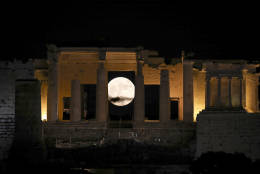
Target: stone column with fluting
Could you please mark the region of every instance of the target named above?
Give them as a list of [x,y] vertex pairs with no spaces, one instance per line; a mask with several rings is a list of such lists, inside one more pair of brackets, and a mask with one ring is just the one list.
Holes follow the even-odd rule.
[[193,107],[194,109],[193,100],[194,102],[193,95],[193,63],[192,61],[184,60],[183,63],[183,121],[193,122]]
[[51,122],[59,120],[58,119],[58,114],[57,110],[58,104],[58,69],[57,71],[58,66],[57,57],[58,57],[57,48],[55,45],[49,45],[48,48],[47,56],[48,58],[48,81],[47,108],[47,121]]
[[221,108],[222,103],[221,100],[221,77],[219,76],[217,76],[217,84],[218,86],[217,91],[218,89],[217,94],[218,94],[217,99],[216,107],[219,108]]
[[170,111],[169,92],[169,73],[168,69],[167,69],[163,67],[160,72],[160,95],[159,112],[159,118],[161,123],[167,123],[170,119]]
[[80,84],[80,80],[72,80],[71,83],[71,102],[72,106],[71,111],[71,121],[76,122],[76,121],[80,121],[81,119],[81,95]]
[[137,127],[142,125],[143,121],[144,123],[145,115],[145,109],[144,90],[144,80],[142,68],[143,66],[143,61],[137,59],[137,72],[135,78],[135,92],[134,109],[134,120]]
[[96,120],[99,122],[105,123],[107,120],[107,119],[108,113],[107,115],[108,107],[108,94],[107,83],[107,73],[105,69],[105,56],[106,52],[100,52],[100,58],[98,67],[97,71],[97,75],[96,92]]

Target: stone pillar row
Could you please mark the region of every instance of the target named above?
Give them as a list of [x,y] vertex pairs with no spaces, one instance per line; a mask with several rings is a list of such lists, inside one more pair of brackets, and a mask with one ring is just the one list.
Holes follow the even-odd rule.
[[[97,71],[96,94],[96,120],[99,122],[107,122],[108,118],[108,103],[107,84],[108,86],[107,72],[105,68],[105,59],[106,51],[101,52]],[[48,121],[58,121],[58,111],[57,107],[58,95],[58,69],[57,71],[58,65],[56,60],[58,55],[53,55],[49,60],[48,85]],[[193,89],[192,66],[192,62],[187,61],[183,63],[183,116],[184,114],[183,120],[188,121],[193,121]],[[143,63],[143,59],[137,59],[137,66],[135,100],[135,104],[134,119],[136,123],[143,123],[145,118],[145,98],[143,70],[142,71]],[[165,65],[161,67],[160,76],[160,100],[159,113],[160,121],[164,123],[170,120],[170,101],[169,78],[169,72]],[[71,81],[71,95],[72,101],[71,121],[81,121],[81,104],[80,81],[76,79]],[[56,57],[53,60],[52,57]]]
[[[213,107],[222,107],[221,102],[221,78],[223,77],[217,76],[217,86],[218,84],[217,92],[218,96],[217,101],[218,99],[216,106],[210,106],[211,92],[210,85],[211,81],[211,77],[207,75],[206,78],[206,91],[205,100],[206,108]],[[232,76],[228,76],[228,103],[229,107],[232,107]],[[238,77],[239,79],[239,90],[240,96],[239,100],[240,104],[239,103],[240,107],[242,107],[243,89],[243,81],[242,77]]]

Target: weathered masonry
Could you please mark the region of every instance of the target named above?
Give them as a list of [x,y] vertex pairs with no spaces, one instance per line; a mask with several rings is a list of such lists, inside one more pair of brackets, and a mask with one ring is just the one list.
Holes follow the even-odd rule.
[[[40,81],[41,107],[41,116],[43,128],[42,135],[54,146],[63,148],[68,147],[72,148],[83,147],[95,144],[100,144],[118,139],[133,139],[139,142],[145,142],[149,144],[168,145],[174,145],[187,144],[190,149],[191,156],[211,151],[242,152],[255,159],[260,157],[260,131],[259,96],[258,92],[259,86],[259,62],[250,62],[243,60],[202,60],[198,58],[188,58],[184,54],[179,58],[173,58],[171,62],[166,64],[163,57],[160,57],[157,51],[147,50],[140,48],[121,48],[63,47],[59,48],[51,44],[48,49],[47,59],[35,59],[25,65],[18,62],[8,63],[8,68],[4,68],[4,62],[0,70],[8,75],[0,76],[3,82],[0,86],[2,92],[0,102],[1,125],[6,125],[10,122],[14,123],[15,113],[14,90],[18,80],[35,79]],[[5,131],[10,132],[10,141],[13,134],[13,127],[11,123],[7,130],[4,126],[0,131],[0,141],[7,137]],[[18,67],[28,67],[20,71]],[[235,148],[235,144],[243,144],[240,146]],[[192,150],[196,144],[196,152]],[[9,80],[3,79],[10,76]],[[11,90],[6,90],[8,85]],[[6,104],[7,100],[11,104]],[[7,145],[0,149],[5,149]]]

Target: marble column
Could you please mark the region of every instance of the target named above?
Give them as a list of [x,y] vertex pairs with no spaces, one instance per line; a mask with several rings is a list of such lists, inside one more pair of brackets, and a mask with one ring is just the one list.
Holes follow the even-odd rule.
[[71,83],[71,102],[72,106],[71,111],[71,121],[80,121],[81,119],[81,95],[80,84],[80,80],[72,80]]
[[143,61],[139,60],[137,60],[137,73],[135,77],[135,98],[134,103],[134,120],[136,124],[139,124],[144,122],[145,116],[145,109],[144,88],[144,80],[142,68],[143,68]]
[[[241,105],[243,105],[242,101],[243,91],[243,82],[242,84],[243,80],[242,82],[242,77],[239,77],[239,94],[240,92],[239,99],[239,107],[243,108],[241,107],[244,107]],[[257,93],[256,92],[256,94],[257,94]]]
[[162,69],[160,72],[160,92],[159,115],[160,122],[165,123],[169,121],[170,119],[170,110],[169,93],[169,71],[166,69]]
[[210,78],[211,80],[210,76],[206,75],[206,90],[205,99],[205,103],[206,109],[210,107],[210,94],[211,96],[210,87]]
[[100,60],[99,62],[99,66],[97,71],[97,75],[96,92],[96,120],[99,122],[105,122],[107,121],[108,101],[107,92],[108,94],[107,83],[107,73],[104,66],[105,60]]
[[194,108],[193,101],[194,101],[193,97],[193,62],[185,60],[183,62],[183,119],[184,121],[193,122],[193,112]]
[[47,121],[51,122],[59,120],[58,119],[58,77],[58,71],[57,54],[57,50],[56,46],[52,45],[50,45],[49,47],[48,45],[48,50],[47,54],[48,60],[48,81],[47,108]]
[[243,84],[242,91],[242,105],[245,110],[246,106],[246,81],[247,71],[245,68],[242,72],[242,86]]
[[232,78],[230,75],[228,78],[228,104],[231,109],[232,105],[232,93],[231,89],[233,88],[231,88],[232,82]]

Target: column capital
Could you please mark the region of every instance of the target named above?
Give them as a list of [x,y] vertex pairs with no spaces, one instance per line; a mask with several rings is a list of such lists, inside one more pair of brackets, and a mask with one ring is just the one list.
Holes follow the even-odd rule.
[[221,80],[222,77],[220,76],[216,76],[217,81],[218,80]]
[[97,62],[100,64],[101,64],[104,63],[102,64],[106,63],[106,60],[100,60],[100,58]]
[[137,70],[137,75],[143,75],[143,69],[142,71],[144,62],[143,60],[138,60],[137,63],[137,68],[136,66]]
[[99,52],[99,61],[102,60],[100,61],[104,60],[105,62],[106,58],[106,55],[107,49],[100,49]]
[[168,66],[164,63],[162,65],[161,63],[158,67],[159,70],[168,70]]
[[138,58],[137,63],[139,63],[143,65],[144,64],[144,60],[140,59],[139,60]]
[[227,76],[228,80],[232,80],[233,76]]
[[136,60],[139,61],[143,61],[144,59],[143,51],[143,47],[138,47],[136,53]]
[[105,65],[106,61],[104,60],[98,60],[98,70],[103,69],[105,69]]
[[206,75],[206,81],[210,81],[211,80],[211,76],[210,75]]

